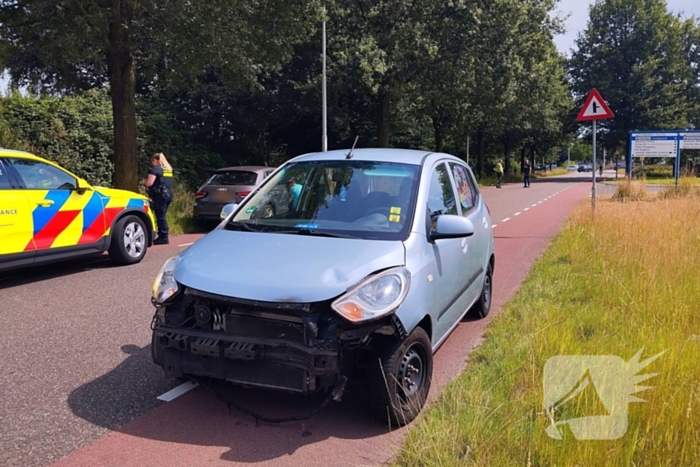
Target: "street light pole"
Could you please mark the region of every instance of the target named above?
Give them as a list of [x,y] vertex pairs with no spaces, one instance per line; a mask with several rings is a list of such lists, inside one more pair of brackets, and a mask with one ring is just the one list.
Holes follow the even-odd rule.
[[466,159],[467,165],[469,165],[470,147],[470,138],[471,137],[467,136],[467,146]]
[[322,151],[326,152],[328,148],[327,127],[327,101],[326,78],[326,22],[324,19],[323,23],[322,46],[322,64],[323,68],[322,87]]
[[593,209],[595,209],[596,203],[596,149],[597,151],[596,144],[596,120],[593,120],[593,157],[592,164],[593,168],[592,173],[592,193],[591,191],[592,205]]

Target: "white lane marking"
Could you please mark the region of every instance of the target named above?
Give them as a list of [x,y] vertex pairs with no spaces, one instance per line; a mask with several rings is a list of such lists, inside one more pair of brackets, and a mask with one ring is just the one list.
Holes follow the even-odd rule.
[[525,207],[523,211],[527,211],[531,208],[528,207],[526,209]]
[[157,399],[162,401],[169,402],[184,394],[197,387],[199,384],[189,381],[184,383],[157,397]]
[[537,205],[537,203],[536,203],[531,206],[532,207],[536,207]]
[[544,201],[546,200],[541,200],[543,201],[540,201],[536,204],[540,204]]
[[492,229],[498,226],[496,225],[498,224],[493,224],[491,227]]
[[178,245],[178,247],[181,247],[193,245],[194,242],[189,242],[191,243],[187,243]]
[[505,222],[509,221],[511,218],[509,217],[507,218],[506,218],[501,221],[502,223]]
[[513,215],[516,216],[517,216],[521,214],[521,212],[518,212]]

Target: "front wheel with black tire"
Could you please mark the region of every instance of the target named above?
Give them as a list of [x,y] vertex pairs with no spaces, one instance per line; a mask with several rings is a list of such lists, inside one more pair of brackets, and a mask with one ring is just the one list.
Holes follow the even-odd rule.
[[433,362],[432,347],[427,332],[418,326],[412,333],[403,340],[394,339],[383,346],[373,358],[369,369],[368,386],[370,393],[370,402],[376,414],[383,420],[388,420],[392,425],[400,427],[409,423],[417,417],[426,401],[431,383]]
[[484,318],[489,314],[492,300],[493,270],[490,261],[487,268],[481,293],[479,298],[470,311],[470,315],[477,318]]
[[116,264],[125,265],[137,263],[141,261],[145,255],[148,241],[148,236],[144,222],[139,217],[132,215],[127,215],[117,221],[112,229],[111,236],[111,241],[109,249],[109,256]]

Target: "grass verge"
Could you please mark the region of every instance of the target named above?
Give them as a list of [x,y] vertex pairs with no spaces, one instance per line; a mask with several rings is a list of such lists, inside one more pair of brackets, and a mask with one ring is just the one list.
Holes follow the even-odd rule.
[[[487,329],[485,342],[471,354],[469,367],[446,390],[413,426],[395,463],[404,466],[442,465],[517,466],[545,465],[558,466],[663,466],[700,465],[700,367],[697,363],[700,352],[700,228],[700,198],[696,194],[683,197],[650,197],[640,202],[599,202],[594,216],[583,204],[533,269],[517,295]],[[552,424],[544,413],[543,368],[550,357],[561,355],[616,355],[627,361],[643,347],[642,359],[667,351],[640,373],[660,373],[641,384],[653,387],[636,395],[648,402],[627,404],[629,415],[625,435],[615,440],[577,440],[566,430],[562,440],[550,439],[545,430]],[[591,415],[590,398],[574,398],[563,412],[554,412],[554,419],[562,420]]]
[[[640,180],[645,180],[648,185],[663,185],[668,186],[675,185],[675,178],[658,179],[649,178],[645,179],[637,179]],[[621,174],[618,179],[606,179],[605,182],[607,184],[621,184],[626,182],[625,174]],[[691,178],[687,178],[689,183],[695,185],[700,185],[700,177],[695,177]],[[679,185],[683,177],[682,175],[679,179]]]

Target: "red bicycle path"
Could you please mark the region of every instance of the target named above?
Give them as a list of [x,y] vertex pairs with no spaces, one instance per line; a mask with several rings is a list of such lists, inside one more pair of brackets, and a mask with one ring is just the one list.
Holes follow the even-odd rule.
[[[388,431],[386,422],[372,418],[364,404],[362,386],[349,386],[341,403],[332,403],[309,420],[277,424],[258,422],[253,418],[229,407],[201,386],[139,417],[57,462],[54,466],[208,466],[250,464],[277,466],[378,465],[385,464],[396,454],[409,427]],[[503,192],[493,194],[488,188],[484,191],[488,204],[498,205],[499,216],[493,216],[496,257],[492,311],[486,319],[476,321],[466,320],[458,326],[435,355],[433,381],[430,397],[433,401],[447,383],[466,368],[469,352],[482,341],[484,329],[514,295],[534,264],[566,221],[574,208],[587,198],[590,188],[586,183],[572,184],[553,194],[543,189],[542,200],[537,201],[538,184],[533,183],[531,191],[518,186],[505,186]],[[240,404],[272,417],[281,417],[307,412],[318,404],[318,400],[264,391],[230,388],[226,394]],[[507,210],[501,204],[506,197],[516,196],[528,210],[522,210],[505,222],[497,218]],[[171,244],[183,244],[198,237],[178,238]],[[521,190],[518,194],[504,193],[516,189]]]

